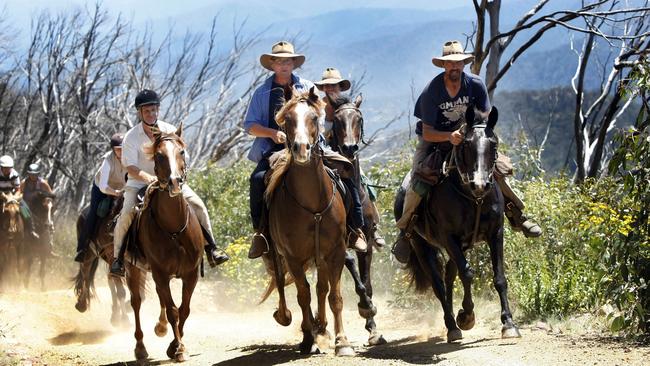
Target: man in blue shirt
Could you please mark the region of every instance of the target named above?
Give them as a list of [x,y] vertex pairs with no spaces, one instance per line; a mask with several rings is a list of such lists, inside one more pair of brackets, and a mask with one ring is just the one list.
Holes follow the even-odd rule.
[[[411,183],[406,193],[402,217],[397,222],[400,233],[392,251],[399,261],[405,263],[408,259],[410,248],[411,222],[415,218],[414,214],[422,199],[426,195],[428,186],[417,179],[413,172],[416,172],[434,146],[443,151],[449,151],[452,146],[460,144],[464,138],[460,127],[463,123],[467,107],[471,105],[483,112],[488,112],[491,108],[484,82],[477,76],[463,71],[465,65],[473,61],[473,56],[464,53],[462,45],[457,40],[444,43],[442,57],[434,57],[431,62],[436,66],[444,68],[444,72],[439,74],[426,86],[416,102],[414,116],[420,120],[416,129],[418,141],[413,160]],[[505,212],[515,230],[520,230],[528,237],[536,237],[541,235],[541,228],[522,214],[523,204],[506,183],[503,176],[496,179],[502,190],[506,204]]]
[[[296,75],[292,72],[304,63],[305,59],[303,55],[295,53],[293,45],[285,41],[280,41],[272,46],[272,53],[260,56],[260,62],[263,67],[274,72],[254,93],[250,102],[244,122],[244,129],[250,134],[256,137],[247,157],[258,164],[250,178],[250,202],[251,218],[255,232],[248,255],[250,259],[258,258],[268,250],[268,243],[263,233],[266,220],[262,221],[265,210],[263,197],[266,186],[264,180],[264,176],[270,167],[269,158],[272,154],[285,148],[286,135],[280,129],[275,119],[276,112],[283,106],[285,90],[293,88],[300,93],[309,91],[315,85],[311,82]],[[365,251],[366,247],[365,239],[361,230],[356,230],[354,244],[356,250]],[[344,164],[351,164],[347,160],[329,149],[324,149],[324,158],[326,162],[334,160],[344,160]]]

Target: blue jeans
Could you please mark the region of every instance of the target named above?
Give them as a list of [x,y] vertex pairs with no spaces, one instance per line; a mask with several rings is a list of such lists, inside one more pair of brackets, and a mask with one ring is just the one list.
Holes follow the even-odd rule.
[[96,226],[98,217],[97,214],[97,210],[100,202],[109,196],[105,194],[93,183],[91,194],[90,205],[84,225],[81,230],[78,237],[77,248],[77,252],[87,249],[90,238],[96,231]]
[[265,173],[270,169],[270,164],[268,157],[264,157],[258,164],[250,176],[250,188],[249,195],[251,218],[253,227],[256,231],[260,229],[260,223],[265,204],[264,201],[264,194],[266,187],[264,180]]

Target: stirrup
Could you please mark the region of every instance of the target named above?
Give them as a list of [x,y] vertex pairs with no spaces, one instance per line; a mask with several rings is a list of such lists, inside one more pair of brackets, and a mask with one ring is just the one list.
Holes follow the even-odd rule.
[[[253,234],[251,246],[248,253],[248,259],[255,259],[263,255],[268,253],[270,249],[268,241],[264,234],[259,232]],[[262,245],[265,247],[259,248],[257,247]],[[263,240],[263,244],[258,241]]]

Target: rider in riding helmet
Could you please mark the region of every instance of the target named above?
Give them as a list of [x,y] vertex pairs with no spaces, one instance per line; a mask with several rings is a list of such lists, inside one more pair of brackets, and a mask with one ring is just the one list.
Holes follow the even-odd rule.
[[[124,238],[132,222],[135,212],[134,207],[137,200],[137,194],[140,189],[157,180],[154,170],[154,164],[153,159],[147,156],[142,148],[155,140],[152,128],[156,128],[163,133],[176,133],[176,127],[158,119],[160,100],[156,92],[146,89],[139,92],[135,99],[135,105],[140,122],[125,134],[123,144],[122,163],[128,171],[128,178],[124,191],[124,201],[122,210],[114,230],[114,260],[111,266],[111,274],[124,276],[123,254],[121,250]],[[212,235],[212,230],[207,210],[203,202],[192,190],[186,182],[182,187],[183,196],[194,210],[201,225],[204,236],[207,242],[204,248],[210,265],[215,266],[229,260],[228,256],[223,252],[218,251]]]
[[[250,206],[252,223],[255,231],[248,255],[251,259],[258,258],[268,251],[268,243],[265,235],[268,235],[268,212],[263,197],[266,186],[264,177],[270,167],[269,159],[272,154],[285,148],[286,135],[279,127],[275,119],[275,115],[285,102],[285,92],[292,88],[301,93],[308,91],[315,86],[312,82],[295,74],[294,70],[300,67],[305,62],[305,55],[294,53],[294,47],[290,42],[281,41],[273,44],[271,53],[266,53],[260,56],[260,64],[266,69],[273,72],[254,93],[251,99],[244,122],[244,130],[255,137],[255,139],[247,157],[257,164],[250,177]],[[324,149],[324,160],[328,160],[333,158],[351,166],[350,161],[328,149]],[[358,239],[354,243],[355,250],[366,251],[366,243],[362,233],[359,229]]]
[[[473,61],[473,56],[465,53],[459,41],[449,41],[444,44],[441,57],[433,57],[432,62],[435,66],[443,68],[445,71],[436,76],[425,88],[416,102],[414,114],[419,120],[416,130],[418,142],[414,156],[410,184],[406,192],[402,217],[396,222],[400,232],[392,251],[398,261],[407,263],[410,253],[410,239],[412,230],[417,217],[415,213],[422,199],[428,192],[429,186],[417,178],[416,173],[432,150],[450,151],[452,145],[458,145],[464,140],[463,132],[459,127],[464,123],[466,108],[471,105],[483,112],[487,112],[491,109],[486,87],[481,77],[463,71],[465,65]],[[539,237],[542,232],[538,225],[523,215],[523,203],[509,187],[504,177],[499,174],[494,174],[503,194],[505,203],[504,211],[515,231],[522,231],[526,237]]]
[[96,227],[98,219],[98,209],[101,202],[109,202],[123,194],[126,181],[127,169],[121,164],[122,150],[122,146],[124,135],[121,133],[114,133],[110,140],[110,146],[111,150],[104,154],[102,158],[102,163],[95,175],[91,191],[90,204],[85,220],[78,237],[77,246],[77,251],[74,260],[78,262],[83,262],[90,240],[96,233]]
[[[329,67],[324,70],[321,80],[314,83],[318,89],[326,94],[321,100],[325,103],[324,136],[326,141],[330,142],[334,120],[334,115],[335,109],[331,103],[342,97],[341,93],[350,89],[351,85],[350,81],[342,78],[340,71],[335,68]],[[350,215],[351,220],[348,220],[348,224],[355,230],[361,230],[364,225],[363,209],[358,190],[351,178],[343,179],[342,180],[352,193],[353,202],[354,206]],[[373,228],[371,229],[372,239],[379,248],[385,245],[385,241],[379,234],[376,223],[373,223]],[[364,186],[368,188],[368,195],[373,202],[376,196],[371,191],[367,185]],[[365,183],[367,179],[361,171],[361,181]]]
[[[41,165],[37,163],[33,163],[28,166],[27,173],[27,178],[23,179],[21,185],[21,190],[23,193],[23,199],[31,209],[41,204],[42,197],[56,198],[56,196],[46,179],[40,177],[41,171]],[[55,257],[59,256],[53,252],[52,241],[48,243],[49,249],[49,255]]]
[[[20,176],[14,168],[14,162],[12,157],[5,155],[0,157],[0,192],[11,193],[21,192],[21,185]],[[33,222],[29,208],[25,200],[23,198],[20,202],[21,212],[27,233],[33,239],[38,239],[39,237],[35,231]]]

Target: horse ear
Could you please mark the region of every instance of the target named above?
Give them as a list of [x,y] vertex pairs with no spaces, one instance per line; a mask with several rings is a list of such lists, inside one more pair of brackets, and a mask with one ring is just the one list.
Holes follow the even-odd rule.
[[488,129],[493,129],[496,124],[498,120],[498,109],[494,106],[493,105],[489,114],[487,126]]
[[183,122],[181,122],[177,129],[175,133],[178,137],[181,137],[183,129]]
[[315,91],[316,87],[314,86],[312,86],[309,90],[309,95],[308,97],[311,102],[316,103],[320,99],[318,95]]
[[363,100],[363,97],[361,93],[355,98],[354,103],[357,109],[358,108],[359,108]]
[[474,106],[470,104],[469,106],[468,104],[465,114],[465,121],[468,127],[472,126],[474,123],[475,117],[475,113]]

